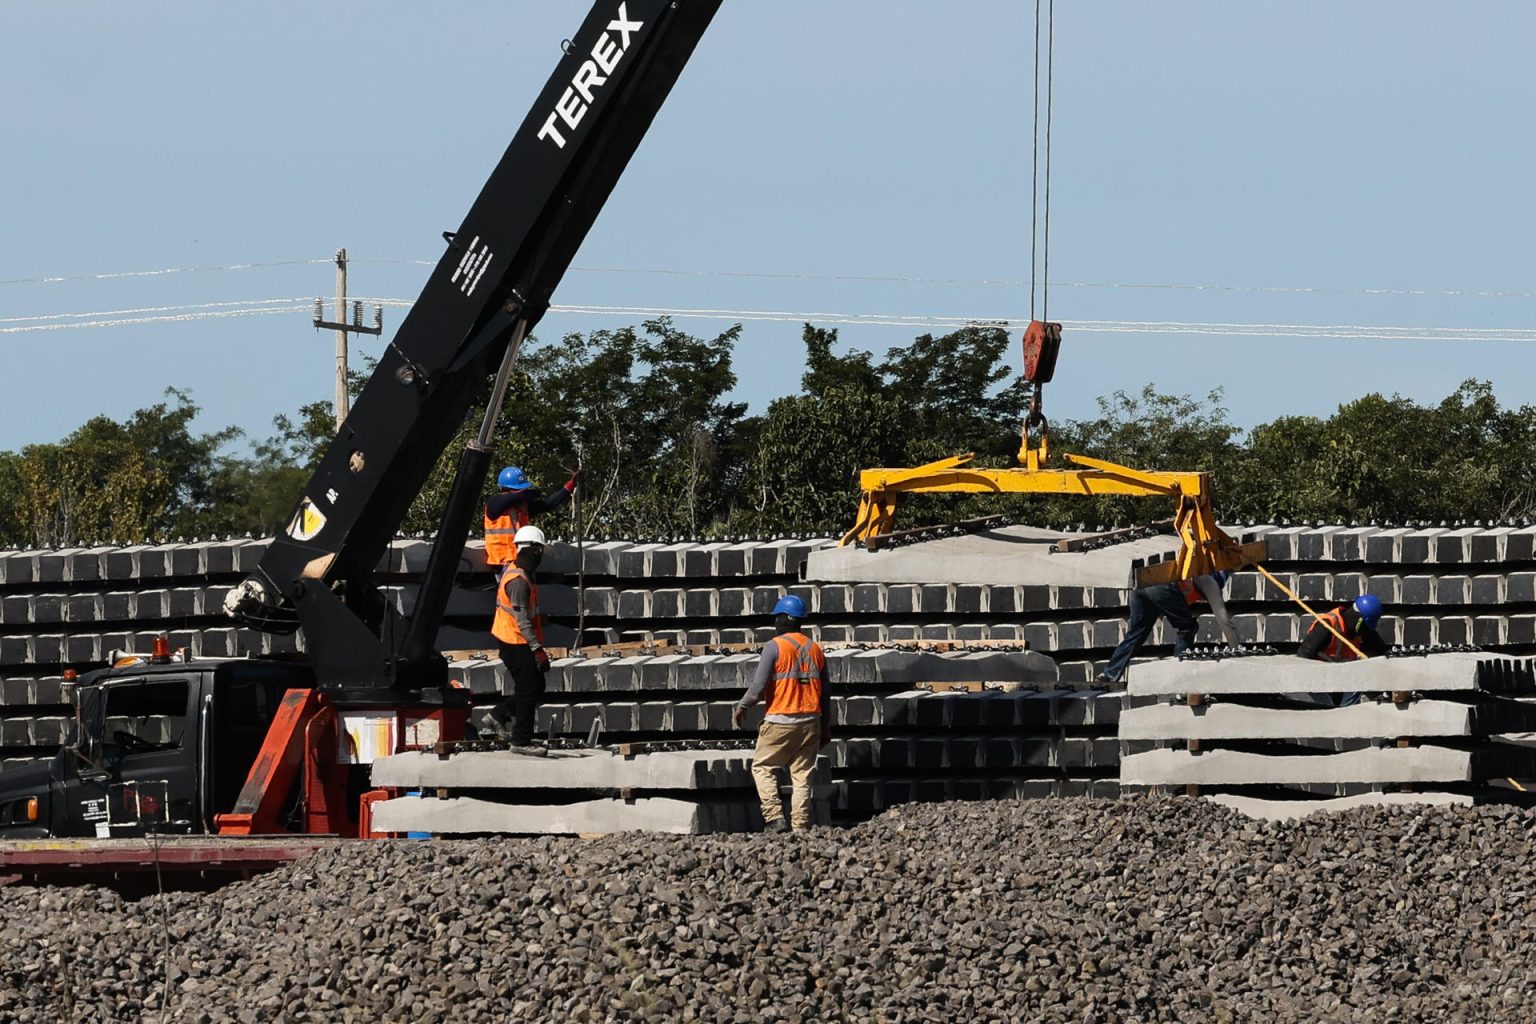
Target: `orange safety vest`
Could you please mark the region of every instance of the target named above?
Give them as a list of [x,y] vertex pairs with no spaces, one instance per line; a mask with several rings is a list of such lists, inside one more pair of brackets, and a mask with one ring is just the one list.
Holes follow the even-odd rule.
[[1178,583],[1180,591],[1188,605],[1194,605],[1205,600],[1204,594],[1198,589],[1193,580],[1181,579]]
[[771,696],[765,713],[769,715],[800,715],[821,713],[822,707],[822,673],[826,665],[824,653],[818,644],[802,633],[792,632],[778,636],[777,654],[771,685]]
[[509,513],[494,519],[484,514],[484,537],[487,562],[492,565],[505,565],[515,561],[518,549],[513,539],[518,529],[531,523],[527,503],[520,503],[513,506]]
[[[1337,661],[1356,660],[1355,654],[1340,641],[1339,637],[1330,633],[1328,642],[1319,655],[1319,660],[1339,662]],[[1342,635],[1354,639],[1342,607],[1337,607],[1320,617],[1322,621],[1330,624]],[[1320,622],[1314,621],[1308,632],[1325,628]]]
[[528,580],[530,591],[530,604],[529,613],[534,625],[536,638],[541,646],[544,642],[543,622],[538,610],[538,595],[536,583],[516,564],[508,564],[501,575],[497,587],[497,604],[491,632],[493,636],[504,643],[512,645],[526,645],[530,642],[521,631],[505,589],[512,579],[520,576]]

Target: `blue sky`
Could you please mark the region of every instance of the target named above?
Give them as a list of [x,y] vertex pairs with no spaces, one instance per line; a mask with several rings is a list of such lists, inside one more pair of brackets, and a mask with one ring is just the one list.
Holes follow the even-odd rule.
[[[1533,69],[1536,5],[1514,0],[1451,5],[1400,0],[1291,5],[1064,1],[1056,6],[1049,311],[1068,326],[1047,409],[1057,418],[1092,415],[1096,396],[1145,386],[1198,395],[1223,386],[1233,419],[1244,426],[1288,413],[1322,414],[1370,389],[1437,401],[1468,375],[1492,380],[1506,405],[1533,403],[1536,326]],[[13,1],[0,8],[0,82],[5,140],[0,182],[0,346],[10,378],[0,449],[56,439],[96,412],[122,417],[175,385],[192,389],[208,429],[231,423],[262,437],[273,415],[331,395],[332,335],[313,331],[306,300],[333,294],[332,252],[349,249],[353,295],[411,301],[466,210],[590,5],[582,0],[451,4],[95,4]],[[850,317],[897,322],[839,326],[845,344],[881,352],[949,318],[1029,316],[1033,5],[1014,0],[727,0],[556,294],[557,305],[724,311],[725,319],[677,318],[685,330],[710,335],[752,310],[737,355],[740,396],[758,410],[799,383],[801,317],[828,325]],[[537,334],[622,326],[642,318],[551,312]],[[37,328],[166,316],[129,326]],[[275,306],[291,312],[214,316]],[[404,311],[386,309],[386,334]]]

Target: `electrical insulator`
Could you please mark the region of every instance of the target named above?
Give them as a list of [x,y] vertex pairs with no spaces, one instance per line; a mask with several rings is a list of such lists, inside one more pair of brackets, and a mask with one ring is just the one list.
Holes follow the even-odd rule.
[[376,305],[374,315],[374,327],[380,331],[382,328],[382,309],[381,305]]
[[323,299],[317,298],[314,304],[314,314],[313,319],[316,326],[323,320]]
[[361,326],[362,318],[362,309],[360,301],[354,301],[353,306],[353,326]]

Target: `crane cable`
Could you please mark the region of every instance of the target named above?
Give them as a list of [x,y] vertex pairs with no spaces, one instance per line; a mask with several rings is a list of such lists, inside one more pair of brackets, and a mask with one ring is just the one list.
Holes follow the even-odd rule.
[[[1021,425],[1020,461],[1027,459],[1032,468],[1047,455],[1049,427],[1043,411],[1043,387],[1051,379],[1060,332],[1059,324],[1053,331],[1048,315],[1049,273],[1049,214],[1054,35],[1054,0],[1046,0],[1045,72],[1046,76],[1045,114],[1044,198],[1042,203],[1040,187],[1040,154],[1041,0],[1035,0],[1035,28],[1033,78],[1031,206],[1030,321],[1023,339],[1025,375],[1030,384],[1027,412]],[[1041,308],[1041,319],[1035,319],[1037,271]],[[1030,439],[1031,431],[1038,428],[1038,448]]]
[[1050,218],[1051,148],[1051,134],[1053,102],[1054,4],[1054,0],[1048,0],[1046,121],[1045,134],[1045,177],[1043,211],[1044,228],[1043,233],[1041,285],[1042,289],[1042,320],[1048,321]]
[[1035,1],[1035,34],[1034,57],[1032,134],[1031,234],[1030,303],[1029,313],[1031,321],[1035,319],[1035,302],[1037,286],[1036,269],[1038,262],[1038,217],[1039,211],[1038,196],[1039,134],[1038,130],[1039,114],[1039,59],[1040,37],[1040,0]]
[[1045,141],[1043,198],[1041,192],[1041,156],[1040,152],[1041,118],[1040,84],[1041,72],[1041,16],[1042,0],[1035,0],[1035,34],[1033,90],[1032,140],[1030,318],[1034,319],[1037,290],[1041,300],[1041,319],[1048,319],[1049,266],[1051,139],[1053,100],[1054,7],[1054,0],[1045,0]]

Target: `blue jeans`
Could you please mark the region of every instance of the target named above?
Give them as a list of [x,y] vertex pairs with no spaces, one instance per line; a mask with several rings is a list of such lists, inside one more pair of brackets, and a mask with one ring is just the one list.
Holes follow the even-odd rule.
[[1181,654],[1193,644],[1199,622],[1176,583],[1163,583],[1134,591],[1131,599],[1128,630],[1125,637],[1112,654],[1103,673],[1116,684],[1121,681],[1131,660],[1139,648],[1151,634],[1159,617],[1166,617],[1177,633],[1174,649],[1175,655]]

